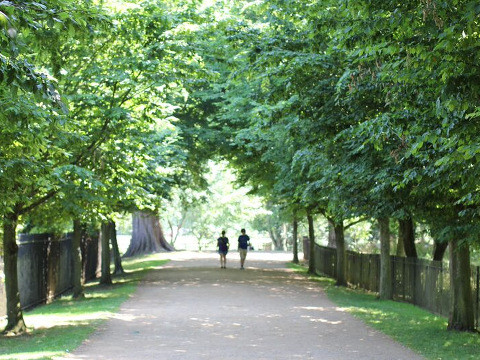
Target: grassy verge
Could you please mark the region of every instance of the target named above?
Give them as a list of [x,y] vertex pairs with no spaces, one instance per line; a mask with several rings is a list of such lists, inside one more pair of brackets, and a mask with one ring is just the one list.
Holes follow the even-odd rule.
[[[446,331],[447,321],[444,317],[434,315],[429,312],[409,304],[391,301],[379,301],[374,294],[358,290],[354,290],[335,286],[333,280],[325,277],[311,277],[312,280],[318,282],[325,290],[329,299],[365,322],[372,327],[386,334],[400,343],[420,354],[427,359],[446,359],[450,360],[457,359],[480,359],[480,334]],[[306,267],[290,264],[290,267],[301,273],[307,274]]]
[[[72,300],[71,296],[64,296],[58,299],[51,304],[39,307],[24,314],[25,321],[29,329],[27,334],[16,337],[6,337],[0,338],[0,360],[11,359],[51,359],[62,356],[78,347],[85,339],[97,329],[100,324],[117,312],[121,304],[129,298],[135,290],[139,281],[148,271],[159,267],[167,262],[153,255],[146,257],[126,260],[123,264],[127,274],[123,277],[115,277],[113,286],[99,286],[97,282],[93,282],[86,285],[85,290],[86,298],[79,300]],[[5,328],[5,322],[0,321],[0,326]]]

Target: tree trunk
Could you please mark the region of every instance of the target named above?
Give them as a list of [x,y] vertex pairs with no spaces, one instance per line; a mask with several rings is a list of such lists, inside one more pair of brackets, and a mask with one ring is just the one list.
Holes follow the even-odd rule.
[[137,211],[132,216],[133,227],[132,232],[132,238],[128,249],[124,256],[127,257],[145,254],[155,253],[165,251],[173,251],[174,249],[165,239],[161,225],[157,216],[151,212]]
[[309,212],[307,215],[308,224],[309,238],[309,262],[308,273],[311,274],[316,274],[315,257],[315,243],[314,224],[312,215]]
[[277,236],[277,241],[276,245],[275,250],[279,251],[283,251],[285,249],[284,242],[284,238],[282,234],[282,230],[281,228],[277,228],[275,229]]
[[273,230],[273,227],[269,227],[268,231],[271,241],[272,241],[273,249],[276,250],[276,246],[277,242],[276,236]]
[[336,247],[335,234],[335,225],[333,221],[327,219],[328,221],[328,247],[334,248]]
[[298,252],[298,221],[296,215],[294,215],[293,222],[292,238],[293,246],[293,263],[297,264],[299,263]]
[[46,303],[48,304],[52,303],[55,297],[58,280],[59,269],[60,265],[59,261],[60,257],[60,250],[58,238],[58,235],[52,234],[48,239],[46,255],[46,273],[47,277],[46,288]]
[[170,244],[174,247],[184,223],[186,218],[186,214],[182,211],[182,216],[179,223],[174,225],[171,220],[167,221],[169,226],[170,232]]
[[281,233],[277,227],[271,226],[273,227],[270,227],[269,233],[272,240],[274,246],[274,250],[284,251],[282,250],[284,250],[282,234]]
[[403,239],[404,247],[406,256],[409,257],[418,258],[415,244],[415,229],[413,221],[411,217],[405,219],[399,219],[399,234]]
[[468,242],[460,243],[459,240],[453,240],[449,242],[450,264],[450,268],[452,300],[452,306],[449,318],[448,325],[448,330],[467,331],[474,331],[474,311],[471,282],[470,254]]
[[448,246],[448,242],[442,242],[440,243],[436,241],[434,243],[433,256],[433,260],[436,261],[442,261],[444,257],[444,255]]
[[182,230],[183,226],[183,224],[185,221],[186,216],[184,215],[179,225],[177,226],[175,234],[172,240],[171,239],[171,244],[172,248],[174,248],[179,235],[180,235],[180,231]]
[[81,247],[81,243],[83,232],[80,220],[76,219],[73,222],[73,230],[72,249],[73,271],[73,299],[84,298],[84,290],[82,280],[82,270]]
[[18,259],[18,246],[16,242],[16,230],[18,218],[18,214],[10,214],[4,217],[3,230],[4,267],[7,308],[7,324],[3,332],[4,333],[20,334],[26,332],[26,326],[23,317],[23,313],[21,307],[19,291],[17,263]]
[[336,285],[341,286],[347,286],[346,271],[346,247],[344,233],[344,227],[343,220],[337,223],[332,220],[330,220],[334,225],[335,243],[337,258],[337,272]]
[[400,221],[399,219],[398,224],[399,225],[398,232],[397,242],[396,255],[398,257],[405,257],[405,247],[404,240],[403,231],[401,228]]
[[112,249],[114,261],[114,274],[117,275],[121,275],[125,274],[125,272],[122,265],[121,256],[119,250],[118,244],[117,237],[116,225],[114,221],[110,221],[110,238],[112,246]]
[[394,298],[393,297],[391,260],[390,253],[390,235],[389,218],[379,218],[378,222],[380,230],[380,242],[381,246],[380,263],[380,278],[379,295],[380,299],[386,300]]
[[303,248],[303,259],[308,262],[309,261],[310,253],[309,255],[310,249],[310,245],[309,236],[303,236],[302,240]]
[[174,245],[175,243],[175,241],[178,234],[178,230],[177,233],[177,235],[175,233],[173,223],[169,220],[167,220],[170,231],[170,244]]
[[111,258],[110,251],[110,222],[102,222],[101,227],[100,233],[101,253],[101,269],[100,284],[107,285],[111,285],[112,281],[110,269]]

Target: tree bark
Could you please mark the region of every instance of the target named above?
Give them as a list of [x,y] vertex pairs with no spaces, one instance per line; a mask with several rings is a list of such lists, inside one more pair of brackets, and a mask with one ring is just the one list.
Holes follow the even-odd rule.
[[124,256],[127,257],[145,254],[155,253],[165,251],[173,251],[174,249],[166,240],[164,236],[163,231],[158,218],[154,213],[141,211],[137,211],[132,216],[133,227],[132,232],[132,238],[128,249]]
[[125,272],[122,265],[121,256],[119,250],[118,244],[117,237],[116,225],[114,221],[110,221],[110,238],[112,246],[112,249],[114,261],[114,274],[117,275],[121,275],[125,274]]
[[450,274],[451,278],[450,283],[452,295],[452,306],[449,317],[448,326],[448,330],[467,331],[474,331],[474,311],[471,282],[470,254],[468,242],[461,243],[459,240],[453,240],[449,242],[450,264]]
[[271,238],[274,246],[274,250],[284,251],[283,241],[283,238],[281,232],[277,227],[273,226],[271,228],[270,226],[269,233]]
[[273,249],[276,250],[277,242],[276,236],[273,230],[273,227],[269,227],[268,231],[271,241],[272,241]]
[[341,286],[347,286],[346,271],[346,247],[344,233],[344,225],[343,221],[337,222],[330,220],[334,225],[335,243],[337,259],[337,272],[336,285]]
[[296,216],[294,213],[293,224],[292,236],[293,248],[293,263],[297,264],[299,263],[298,252],[298,221]]
[[335,225],[333,221],[328,219],[328,247],[334,248],[336,247],[335,234]]
[[104,285],[111,285],[112,281],[110,269],[111,258],[110,249],[110,222],[102,222],[101,227],[100,233],[101,253],[101,274],[99,282]]
[[442,261],[444,257],[444,255],[448,246],[448,242],[442,242],[440,243],[436,241],[434,243],[433,256],[433,260],[436,261]]
[[399,220],[399,234],[403,239],[404,247],[406,256],[409,257],[418,258],[415,244],[415,228],[412,217],[408,218]]
[[73,271],[73,298],[76,299],[80,298],[84,298],[84,291],[82,279],[82,270],[81,247],[81,243],[83,232],[80,220],[76,218],[73,222],[73,230],[72,249]]
[[282,239],[282,245],[283,249],[281,250],[288,250],[288,244],[289,246],[288,239],[289,241],[288,232],[288,223],[284,223],[282,227],[282,234],[283,232]]
[[403,231],[401,228],[400,221],[399,219],[398,224],[399,225],[398,232],[397,242],[396,255],[398,257],[405,257],[405,247],[404,240]]
[[313,217],[309,212],[307,215],[308,224],[309,238],[309,262],[308,273],[311,274],[316,274],[315,257],[315,241],[314,226]]
[[174,247],[184,223],[186,219],[186,212],[182,211],[182,216],[179,223],[174,226],[174,224],[169,220],[168,219],[168,223],[170,230],[170,244]]
[[380,242],[381,246],[380,263],[380,275],[379,298],[385,300],[392,299],[393,297],[391,265],[390,248],[390,235],[389,218],[379,218],[378,222],[380,230]]
[[23,314],[20,301],[17,264],[18,260],[18,246],[16,242],[16,231],[18,216],[16,213],[11,213],[4,217],[3,228],[4,269],[5,279],[5,284],[7,307],[7,324],[3,332],[4,333],[20,334],[26,332],[26,326],[23,318]]
[[47,254],[46,263],[46,273],[47,277],[46,288],[46,303],[48,304],[52,303],[55,297],[58,280],[58,276],[60,264],[59,262],[60,256],[60,249],[58,240],[58,235],[52,234],[53,235],[48,237],[47,249],[46,256]]

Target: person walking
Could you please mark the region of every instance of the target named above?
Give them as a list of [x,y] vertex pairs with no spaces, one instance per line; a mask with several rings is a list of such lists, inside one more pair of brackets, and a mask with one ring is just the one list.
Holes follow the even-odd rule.
[[240,269],[244,270],[244,265],[248,249],[250,245],[250,239],[248,235],[246,235],[246,233],[245,229],[241,229],[241,234],[238,239],[238,250],[240,254]]
[[226,256],[228,252],[229,246],[229,239],[225,236],[226,232],[224,229],[221,234],[221,237],[218,238],[217,241],[218,252],[220,256],[220,261],[221,267],[222,269],[226,269]]

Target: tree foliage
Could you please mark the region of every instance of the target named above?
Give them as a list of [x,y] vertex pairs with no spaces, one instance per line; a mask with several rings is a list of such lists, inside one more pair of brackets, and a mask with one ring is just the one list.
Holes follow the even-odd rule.
[[[240,178],[277,201],[324,214],[339,229],[344,229],[344,221],[350,218],[365,218],[414,220],[427,224],[436,241],[457,241],[478,244],[478,154],[477,127],[478,107],[476,62],[479,6],[472,1],[443,2],[439,1],[376,2],[364,1],[306,1],[295,2],[279,0],[255,3],[244,9],[233,34],[225,30],[221,39],[223,53],[230,55],[221,89],[212,95],[219,107],[215,120],[223,124],[225,137],[230,139],[225,156],[240,169]],[[471,322],[463,318],[465,329],[470,329]]]
[[[207,158],[226,159],[236,169],[237,181],[293,218],[323,214],[335,230],[340,273],[345,252],[344,230],[359,219],[380,220],[383,235],[388,234],[387,219],[420,223],[429,230],[437,243],[448,242],[463,255],[452,257],[452,262],[467,257],[468,249],[478,247],[480,146],[478,118],[480,114],[478,57],[479,5],[469,0],[382,1],[292,1],[288,0],[250,1],[138,1],[0,1],[0,213],[4,220],[4,246],[9,269],[13,269],[16,252],[15,241],[16,223],[47,224],[52,218],[64,223],[79,220],[111,221],[115,213],[138,211],[158,212],[171,197],[172,189],[206,188]],[[470,293],[467,268],[453,263],[457,279],[463,279],[454,291],[460,297]],[[449,328],[471,330],[470,312],[461,310],[453,316]],[[226,203],[221,216],[212,211],[201,226],[224,227],[216,220],[236,211]],[[17,300],[13,299],[9,328],[21,331]]]

